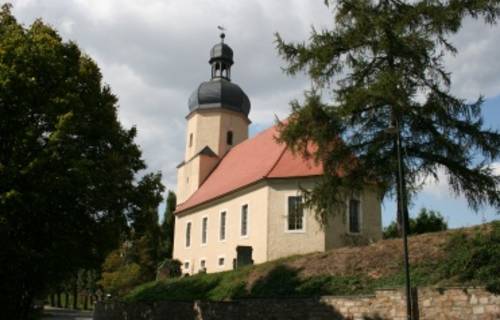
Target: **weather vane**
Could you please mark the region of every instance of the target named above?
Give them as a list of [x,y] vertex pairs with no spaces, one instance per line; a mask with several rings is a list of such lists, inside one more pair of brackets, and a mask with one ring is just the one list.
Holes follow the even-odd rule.
[[225,35],[224,31],[227,30],[222,26],[218,25],[217,27],[221,32],[220,37],[222,42],[224,42]]

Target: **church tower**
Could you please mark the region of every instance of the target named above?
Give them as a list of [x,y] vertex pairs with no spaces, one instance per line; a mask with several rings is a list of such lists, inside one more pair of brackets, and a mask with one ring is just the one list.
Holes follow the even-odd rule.
[[190,97],[188,102],[189,110],[187,117],[187,128],[184,160],[177,168],[177,198],[179,203],[183,202],[196,191],[220,160],[232,147],[248,138],[248,127],[250,123],[248,116],[250,109],[250,102],[248,97],[240,87],[231,81],[231,68],[233,64],[233,50],[224,41],[225,36],[223,32],[220,36],[221,42],[215,45],[210,51],[211,79],[200,84]]

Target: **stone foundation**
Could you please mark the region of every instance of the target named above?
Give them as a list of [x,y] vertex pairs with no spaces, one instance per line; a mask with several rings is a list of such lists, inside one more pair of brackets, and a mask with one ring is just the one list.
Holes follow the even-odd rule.
[[[94,320],[216,320],[245,319],[272,320],[301,320],[305,319],[320,320],[406,320],[406,312],[404,291],[399,289],[377,290],[374,295],[348,297],[326,296],[316,298],[284,299],[247,299],[225,302],[195,301],[164,301],[152,303],[140,303],[130,304],[103,302],[97,304],[94,313]],[[500,320],[500,295],[494,295],[481,288],[447,288],[443,289],[429,288],[420,288],[418,292],[418,320]]]

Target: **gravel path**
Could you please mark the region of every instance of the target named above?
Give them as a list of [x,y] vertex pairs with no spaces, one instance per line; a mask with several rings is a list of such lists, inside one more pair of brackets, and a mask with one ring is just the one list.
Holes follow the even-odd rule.
[[44,320],[92,320],[92,311],[81,311],[64,309],[49,307],[45,306],[42,318]]

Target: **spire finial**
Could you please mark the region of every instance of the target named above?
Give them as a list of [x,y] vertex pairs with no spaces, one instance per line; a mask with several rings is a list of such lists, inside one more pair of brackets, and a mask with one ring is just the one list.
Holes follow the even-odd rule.
[[218,25],[217,27],[221,32],[220,36],[222,44],[224,41],[225,35],[224,31],[227,30],[222,26]]

